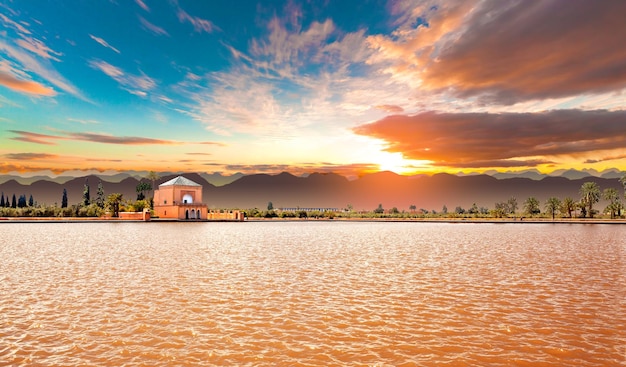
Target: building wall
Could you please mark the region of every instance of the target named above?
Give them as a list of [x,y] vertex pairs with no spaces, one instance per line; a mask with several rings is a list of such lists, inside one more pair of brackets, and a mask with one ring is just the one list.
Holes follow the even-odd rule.
[[238,210],[217,210],[213,209],[208,211],[207,219],[212,220],[219,220],[240,221],[244,221],[245,217],[244,213]]
[[[174,185],[161,187],[154,192],[154,209],[157,216],[161,218],[194,219],[207,219],[207,209],[206,205],[201,203],[202,197],[202,186],[184,186]],[[186,195],[191,196],[193,203],[183,203],[183,197]],[[200,213],[199,215],[195,213]]]

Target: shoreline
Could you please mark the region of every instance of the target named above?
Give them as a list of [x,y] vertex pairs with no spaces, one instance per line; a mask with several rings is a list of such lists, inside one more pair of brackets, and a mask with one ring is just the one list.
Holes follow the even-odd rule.
[[235,220],[188,220],[166,219],[153,218],[149,221],[129,219],[107,218],[86,218],[74,217],[70,218],[48,217],[0,217],[0,224],[3,223],[137,223],[141,222],[148,223],[214,223],[236,222],[240,223],[251,222],[261,223],[268,222],[385,222],[428,223],[447,223],[458,224],[462,223],[473,224],[610,224],[615,225],[626,224],[626,219],[565,218],[561,219],[537,218],[527,218],[523,219],[515,218],[500,219],[496,218],[336,218],[332,219],[326,218],[321,218],[317,219],[313,218],[302,219],[296,218],[247,218],[243,221]]

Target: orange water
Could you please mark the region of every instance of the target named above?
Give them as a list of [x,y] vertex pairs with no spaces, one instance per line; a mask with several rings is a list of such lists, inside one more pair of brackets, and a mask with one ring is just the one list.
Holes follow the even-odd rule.
[[287,365],[295,366],[626,366],[626,225],[363,223],[327,222],[273,222],[265,223],[0,223],[0,366],[213,366],[218,365],[263,366]]

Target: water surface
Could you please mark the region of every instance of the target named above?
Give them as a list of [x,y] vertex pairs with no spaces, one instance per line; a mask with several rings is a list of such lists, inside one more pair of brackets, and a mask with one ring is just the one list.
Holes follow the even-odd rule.
[[229,365],[268,366],[281,365],[304,366],[350,365],[361,366],[626,366],[626,225],[540,224],[481,224],[312,222],[217,223],[0,223],[0,365],[23,366],[206,366]]

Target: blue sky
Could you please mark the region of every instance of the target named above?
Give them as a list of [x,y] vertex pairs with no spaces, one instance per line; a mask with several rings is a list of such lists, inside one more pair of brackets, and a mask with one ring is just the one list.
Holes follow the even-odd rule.
[[0,2],[0,172],[21,174],[135,170],[220,172],[227,173],[332,171],[350,175],[381,170],[403,173],[536,169],[547,171],[565,168],[626,168],[626,130],[624,122],[626,63],[622,45],[626,32],[619,15],[626,8],[623,1],[588,2],[575,0],[566,9],[560,1],[252,1],[4,1]]

